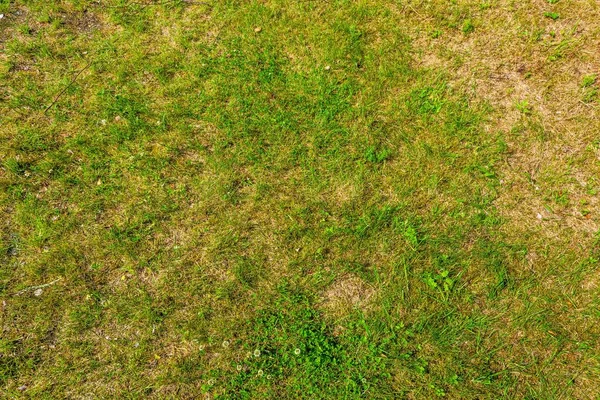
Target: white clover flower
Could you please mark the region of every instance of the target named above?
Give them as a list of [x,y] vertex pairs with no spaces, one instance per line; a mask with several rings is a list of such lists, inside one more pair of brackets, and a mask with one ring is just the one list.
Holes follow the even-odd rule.
[[222,345],[225,349],[226,348],[230,345],[230,342],[226,340],[224,341],[223,341]]
[[299,348],[297,348],[294,350],[294,354],[296,355],[300,355],[301,351]]
[[273,377],[270,375],[268,375],[266,376],[267,380],[269,380]]
[[236,367],[237,371],[241,371],[242,369],[242,365],[238,364]]
[[262,369],[259,369],[257,373],[258,376],[262,376],[264,373]]
[[213,385],[216,383],[215,379],[210,379],[208,382],[208,384],[212,386]]
[[255,357],[259,357],[261,353],[259,349],[256,349],[253,354],[254,354]]

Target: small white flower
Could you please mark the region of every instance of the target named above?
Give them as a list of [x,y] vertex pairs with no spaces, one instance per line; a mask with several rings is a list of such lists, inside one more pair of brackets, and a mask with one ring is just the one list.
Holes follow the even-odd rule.
[[253,354],[254,354],[255,357],[259,357],[261,353],[259,349],[256,349]]
[[212,386],[213,385],[216,383],[215,379],[210,379],[208,382],[208,384]]
[[237,371],[241,371],[242,369],[242,365],[238,364],[236,367]]
[[41,296],[42,292],[43,294],[43,289],[41,288],[39,288],[34,291],[34,295],[37,297]]
[[0,14],[0,19],[3,19],[4,18],[4,14]]
[[328,65],[326,67],[325,65],[325,70],[330,70],[331,67]]
[[106,125],[107,121],[106,119],[102,119],[100,122],[101,125]]
[[230,342],[226,340],[224,341],[223,341],[222,345],[225,349],[226,348],[230,345]]
[[266,377],[269,381],[272,377],[271,375],[267,375]]
[[297,347],[294,351],[295,356],[296,355],[299,355],[301,352],[302,351],[298,348]]
[[259,369],[257,373],[258,376],[262,376],[264,373],[262,369]]

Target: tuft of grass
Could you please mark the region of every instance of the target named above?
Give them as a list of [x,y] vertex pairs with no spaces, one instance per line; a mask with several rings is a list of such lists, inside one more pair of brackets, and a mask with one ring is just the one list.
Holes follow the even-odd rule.
[[593,102],[598,98],[600,91],[596,84],[597,80],[597,76],[595,74],[591,74],[583,77],[581,84],[581,88],[583,89],[583,99],[582,99],[585,103],[589,103]]
[[559,19],[560,17],[560,15],[558,13],[554,12],[546,12],[545,11],[544,16],[551,19],[555,21]]
[[531,114],[532,110],[532,108],[528,101],[527,100],[523,100],[516,103],[515,106],[517,110],[524,114]]
[[475,27],[472,20],[468,19],[464,21],[462,27],[462,32],[465,34],[469,34],[475,31]]

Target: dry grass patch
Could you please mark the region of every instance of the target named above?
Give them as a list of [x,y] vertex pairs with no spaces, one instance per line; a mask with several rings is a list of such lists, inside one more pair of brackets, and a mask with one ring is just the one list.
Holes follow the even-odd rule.
[[[600,131],[600,111],[598,102],[584,103],[582,84],[584,77],[600,72],[600,63],[593,55],[598,46],[600,10],[597,4],[587,1],[560,2],[553,5],[541,0],[528,2],[494,1],[478,8],[474,2],[462,1],[453,6],[456,13],[430,3],[428,9],[417,3],[403,12],[422,22],[446,19],[452,27],[433,35],[425,30],[415,34],[417,51],[424,66],[453,72],[448,75],[453,85],[472,89],[475,96],[488,102],[496,111],[488,121],[487,132],[506,132],[509,156],[504,164],[498,165],[503,184],[496,202],[501,213],[508,218],[507,232],[522,232],[532,229],[537,231],[541,221],[535,219],[540,214],[547,219],[563,220],[556,227],[565,233],[556,234],[554,228],[539,229],[540,233],[563,238],[573,238],[565,232],[575,232],[589,246],[589,234],[597,231],[600,211],[594,194],[598,188],[587,185],[599,173],[594,152],[597,139],[593,133]],[[548,199],[550,193],[568,193],[568,206],[555,213],[556,204]],[[472,20],[474,25],[472,33],[460,29],[460,20]],[[556,21],[546,15],[552,8],[560,15]],[[540,171],[550,171],[545,180],[536,180]]]
[[326,310],[327,314],[338,320],[350,314],[353,310],[357,309],[363,312],[368,312],[371,306],[376,300],[376,289],[358,277],[352,275],[348,275],[338,279],[329,286],[322,296],[321,305]]

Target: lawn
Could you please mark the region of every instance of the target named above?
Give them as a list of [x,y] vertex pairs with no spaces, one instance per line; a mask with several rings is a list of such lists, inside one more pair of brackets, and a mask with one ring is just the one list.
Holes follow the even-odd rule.
[[47,399],[437,399],[600,399],[600,3],[594,0],[160,0],[0,0],[0,397]]

